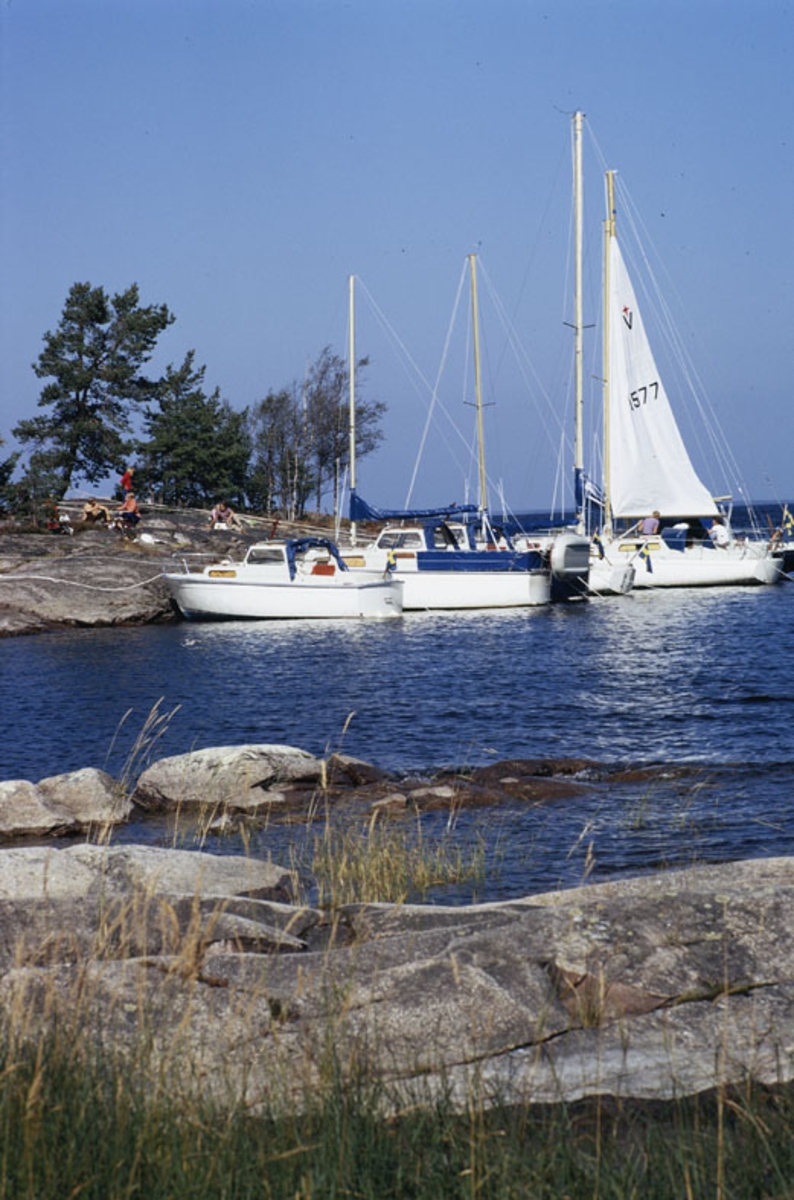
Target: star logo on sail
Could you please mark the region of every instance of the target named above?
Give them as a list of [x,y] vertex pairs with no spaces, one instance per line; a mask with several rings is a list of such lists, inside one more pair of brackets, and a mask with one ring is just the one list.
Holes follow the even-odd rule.
[[627,327],[631,330],[633,323],[633,312],[627,305],[622,310],[622,318]]

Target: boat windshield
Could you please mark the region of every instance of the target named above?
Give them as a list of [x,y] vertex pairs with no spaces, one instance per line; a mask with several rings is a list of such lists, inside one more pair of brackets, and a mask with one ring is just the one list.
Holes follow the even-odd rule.
[[273,564],[274,563],[283,564],[285,560],[285,555],[283,547],[260,547],[254,546],[249,551],[246,560],[248,564],[255,565]]
[[376,543],[378,548],[387,549],[408,548],[420,550],[423,546],[423,538],[421,532],[417,530],[411,530],[387,529],[380,534]]
[[450,549],[461,548],[461,544],[458,539],[455,533],[445,522],[432,527],[432,544],[435,549]]

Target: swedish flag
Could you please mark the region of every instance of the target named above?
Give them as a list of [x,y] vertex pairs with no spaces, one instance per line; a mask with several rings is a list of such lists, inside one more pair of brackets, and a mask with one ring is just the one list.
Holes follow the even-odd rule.
[[638,556],[645,561],[646,570],[652,573],[653,571],[652,562],[649,548],[647,543],[642,546]]
[[784,516],[782,524],[786,533],[790,535],[794,530],[794,517],[785,507],[784,512]]
[[599,535],[595,533],[592,540],[598,551],[599,557],[601,559],[605,558],[605,554],[602,541]]

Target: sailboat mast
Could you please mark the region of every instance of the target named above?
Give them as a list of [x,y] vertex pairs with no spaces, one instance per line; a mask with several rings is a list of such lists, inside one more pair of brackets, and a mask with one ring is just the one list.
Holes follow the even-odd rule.
[[610,386],[609,373],[610,351],[610,244],[616,233],[615,203],[614,194],[614,171],[606,171],[607,214],[604,224],[604,272],[603,323],[603,419],[604,501],[604,533],[610,537],[612,533],[612,523],[610,485],[611,458],[610,445]]
[[[349,281],[348,373],[349,379],[349,445],[350,477],[349,481],[351,496],[356,490],[356,424],[355,401],[355,276],[350,274]],[[352,545],[356,545],[356,523],[351,520],[350,535]]]
[[584,460],[583,431],[583,295],[582,278],[583,256],[583,186],[582,163],[582,128],[583,112],[577,111],[573,118],[574,156],[575,277],[574,296],[575,365],[575,476],[579,483],[579,510],[577,514],[577,530],[580,534],[585,532],[583,482]]
[[470,270],[473,338],[475,387],[475,399],[477,418],[478,461],[479,479],[479,507],[481,512],[487,512],[487,485],[485,465],[483,411],[481,381],[479,328],[476,263],[476,255],[471,253],[468,257]]

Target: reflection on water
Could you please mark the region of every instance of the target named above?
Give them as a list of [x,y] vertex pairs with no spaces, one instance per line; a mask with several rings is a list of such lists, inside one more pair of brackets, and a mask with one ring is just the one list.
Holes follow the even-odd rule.
[[583,755],[608,761],[729,760],[739,755],[745,762],[794,761],[790,713],[794,688],[782,648],[788,635],[790,589],[783,588],[644,594],[571,606],[501,613],[409,614],[398,622],[251,622],[177,625],[77,632],[8,640],[2,644],[0,691],[6,721],[2,744],[2,777],[32,777],[104,762],[125,713],[112,759],[126,751],[159,697],[167,710],[179,707],[165,740],[169,754],[209,745],[250,741],[292,743],[318,754],[339,746],[393,769],[421,769],[514,756]]
[[[190,624],[64,633],[5,640],[0,648],[0,699],[4,716],[0,777],[35,779],[93,764],[118,775],[153,705],[174,714],[154,753],[159,757],[205,746],[254,742],[296,745],[319,755],[338,748],[395,771],[425,772],[444,765],[460,767],[513,757],[584,757],[608,763],[691,763],[702,773],[645,788],[594,789],[585,799],[548,808],[461,815],[455,836],[474,836],[485,819],[501,865],[493,870],[494,888],[528,890],[530,878],[550,886],[646,868],[706,855],[725,858],[782,852],[790,823],[789,777],[794,758],[794,686],[785,656],[794,590],[786,587],[644,594],[563,607],[499,613],[409,614],[395,622],[308,622]],[[261,835],[263,852],[281,835],[272,827]]]

